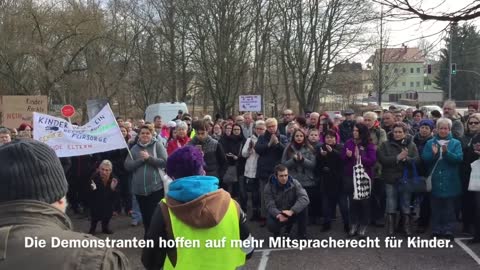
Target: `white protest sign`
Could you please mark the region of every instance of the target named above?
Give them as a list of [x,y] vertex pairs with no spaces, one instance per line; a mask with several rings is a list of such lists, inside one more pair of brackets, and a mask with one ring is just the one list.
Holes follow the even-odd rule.
[[34,113],[33,122],[34,126],[33,135],[34,139],[45,143],[55,150],[58,157],[64,157],[77,156],[102,152],[118,149],[122,149],[128,147],[108,103],[101,111],[84,126],[74,126],[63,119],[48,115],[39,113]]
[[239,111],[245,111],[260,112],[261,110],[261,95],[240,95],[239,98]]

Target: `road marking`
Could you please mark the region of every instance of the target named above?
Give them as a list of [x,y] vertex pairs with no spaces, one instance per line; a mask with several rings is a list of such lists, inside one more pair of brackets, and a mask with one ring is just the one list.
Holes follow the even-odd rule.
[[480,258],[466,245],[462,242],[462,240],[466,240],[471,238],[456,238],[454,239],[457,244],[469,255],[480,265]]
[[262,252],[262,257],[258,267],[258,270],[265,270],[267,266],[268,261],[271,250],[266,250]]

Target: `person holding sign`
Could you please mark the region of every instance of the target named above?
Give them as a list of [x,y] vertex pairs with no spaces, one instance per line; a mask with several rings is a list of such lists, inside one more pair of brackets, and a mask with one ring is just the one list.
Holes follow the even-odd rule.
[[164,196],[163,185],[159,170],[166,166],[167,153],[163,145],[153,137],[154,131],[152,125],[145,125],[140,128],[139,139],[136,145],[131,148],[131,155],[127,156],[125,163],[126,170],[132,173],[132,191],[135,195],[139,205],[144,225],[146,233],[149,227],[151,218],[155,208],[158,203]]

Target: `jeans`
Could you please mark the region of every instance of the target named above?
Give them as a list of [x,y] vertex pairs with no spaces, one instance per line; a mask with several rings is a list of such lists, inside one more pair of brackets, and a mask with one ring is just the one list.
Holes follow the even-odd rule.
[[381,179],[376,178],[372,183],[371,206],[371,215],[372,221],[382,220],[384,216],[386,211],[386,197],[385,182]]
[[474,213],[475,211],[474,220],[474,236],[476,239],[480,239],[480,192],[473,192],[474,194]]
[[410,214],[410,204],[412,197],[412,193],[408,192],[401,192],[399,191],[397,186],[395,185],[389,184],[385,184],[386,198],[386,212],[389,214],[395,214],[397,211],[399,205],[398,204],[400,203],[401,214]]
[[248,201],[248,192],[252,192],[252,208],[253,210],[258,212],[260,209],[261,205],[260,184],[260,180],[256,178],[252,178],[242,177],[239,180],[240,204],[245,213],[247,211]]
[[142,218],[140,210],[138,203],[136,199],[136,196],[132,194],[132,221],[134,221],[138,223],[140,223],[142,222]]
[[455,197],[443,198],[436,197],[433,195],[431,195],[431,205],[432,227],[432,233],[437,234],[453,234],[454,227],[456,219],[455,214],[455,203],[456,199]]
[[276,237],[276,236],[280,236],[280,232],[283,226],[287,227],[286,228],[286,232],[289,233],[294,223],[297,223],[297,230],[298,234],[300,237],[304,237],[306,233],[307,223],[307,218],[308,212],[306,209],[301,212],[296,214],[288,219],[289,220],[285,222],[281,222],[276,219],[276,217],[269,215],[267,219],[267,227],[270,232]]
[[162,198],[163,198],[164,194],[164,190],[162,189],[157,191],[156,191],[146,196],[139,195],[135,195],[138,202],[143,221],[144,228],[145,230],[145,234],[147,233],[150,225],[151,219],[155,210],[155,209]]
[[324,191],[322,194],[322,211],[324,219],[324,224],[331,223],[332,219],[334,219],[336,215],[336,207],[338,203],[340,211],[342,218],[344,224],[349,224],[348,213],[348,200],[346,195],[338,192],[331,192],[333,191],[328,192]]
[[363,226],[367,226],[369,223],[371,206],[370,205],[370,199],[358,200],[353,200],[353,194],[350,194],[348,199],[349,201],[349,212],[350,220],[351,224],[358,224]]

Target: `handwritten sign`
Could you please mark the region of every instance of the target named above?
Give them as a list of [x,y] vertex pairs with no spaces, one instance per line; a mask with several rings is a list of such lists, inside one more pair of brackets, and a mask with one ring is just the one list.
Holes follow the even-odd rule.
[[2,96],[2,125],[11,128],[17,128],[23,123],[27,123],[32,124],[33,112],[43,113],[47,113],[48,109],[48,100],[47,96]]
[[64,119],[44,114],[34,113],[34,126],[33,137],[34,139],[45,143],[55,150],[58,157],[64,157],[77,156],[102,152],[118,149],[127,148],[126,142],[122,135],[109,104],[107,104],[103,109],[84,126],[74,126]]
[[245,111],[260,112],[262,107],[261,104],[261,95],[240,95],[239,98],[239,111]]

